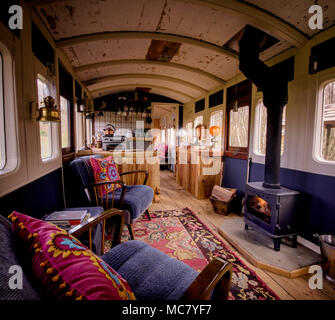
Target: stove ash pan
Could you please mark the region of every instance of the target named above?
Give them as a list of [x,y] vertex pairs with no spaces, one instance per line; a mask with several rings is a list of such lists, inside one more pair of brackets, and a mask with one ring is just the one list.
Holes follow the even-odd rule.
[[[247,229],[248,225],[276,239],[287,236],[296,236],[297,215],[299,208],[299,192],[282,187],[279,189],[264,188],[262,182],[253,182],[246,185],[244,211],[244,219]],[[275,246],[278,247],[278,240]]]

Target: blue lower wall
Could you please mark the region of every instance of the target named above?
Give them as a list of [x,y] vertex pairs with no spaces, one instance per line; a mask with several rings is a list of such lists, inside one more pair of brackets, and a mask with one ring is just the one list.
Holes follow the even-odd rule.
[[244,190],[246,182],[247,168],[247,163],[249,163],[245,160],[238,159],[226,157],[224,159],[224,169],[223,186],[224,186],[228,188],[235,188],[239,190],[239,192],[244,192]]
[[[299,219],[299,234],[305,238],[317,243],[316,239],[313,237],[313,233],[317,232],[321,234],[335,234],[335,177],[305,172],[291,169],[281,168],[280,173],[281,181],[281,185],[298,191],[302,193],[303,201],[303,205]],[[225,168],[224,173],[223,186],[237,188],[240,192],[244,192],[247,170],[247,160],[234,159],[225,157]],[[250,170],[250,182],[263,181],[264,177],[264,164],[251,163]]]
[[14,210],[37,218],[41,218],[46,214],[64,208],[62,185],[62,172],[60,168],[28,184],[1,198],[0,199],[0,215],[8,216]]

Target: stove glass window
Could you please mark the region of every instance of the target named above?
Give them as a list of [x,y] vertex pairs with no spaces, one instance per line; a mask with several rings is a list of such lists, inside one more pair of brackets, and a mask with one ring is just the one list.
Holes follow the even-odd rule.
[[256,196],[251,196],[250,194],[247,198],[247,204],[246,202],[247,210],[248,212],[253,215],[265,222],[269,224],[270,224],[271,220],[271,209],[269,203],[260,197]]

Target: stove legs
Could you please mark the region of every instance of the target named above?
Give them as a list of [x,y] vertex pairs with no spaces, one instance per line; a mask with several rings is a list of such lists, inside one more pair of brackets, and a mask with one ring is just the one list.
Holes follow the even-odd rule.
[[[287,235],[282,235],[274,239],[272,235],[274,246],[274,250],[278,252],[279,250],[280,252],[281,241],[281,237],[285,238],[288,237],[292,240],[290,241],[289,245],[286,241],[283,242],[287,245],[294,248],[297,248],[298,243],[297,240],[297,234],[293,234],[286,236]],[[245,222],[244,228],[245,230],[249,230],[249,225],[246,223]],[[255,226],[250,227],[253,229],[254,227]],[[271,238],[271,235],[270,236]]]
[[297,240],[297,235],[294,235],[292,241],[292,246],[293,248],[297,248],[298,243]]
[[[280,251],[281,239],[282,238],[274,238],[274,250],[276,251]],[[297,240],[297,235],[294,235],[291,237],[292,241],[292,242],[290,246],[294,248],[297,248],[298,243]]]
[[276,251],[280,251],[281,238],[274,238],[274,250]]

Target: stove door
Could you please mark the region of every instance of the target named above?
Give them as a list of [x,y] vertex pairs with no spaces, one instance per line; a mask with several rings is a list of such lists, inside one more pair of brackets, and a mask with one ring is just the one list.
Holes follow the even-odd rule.
[[247,198],[246,202],[246,206],[248,213],[255,216],[259,219],[268,224],[271,224],[271,209],[270,205],[267,201],[260,197],[253,195],[248,195]]

